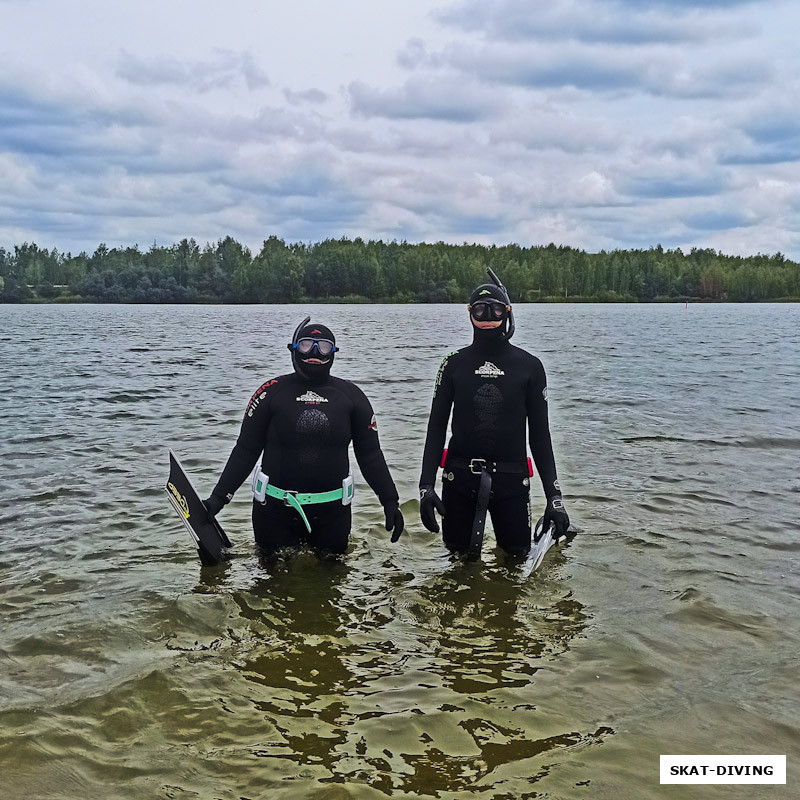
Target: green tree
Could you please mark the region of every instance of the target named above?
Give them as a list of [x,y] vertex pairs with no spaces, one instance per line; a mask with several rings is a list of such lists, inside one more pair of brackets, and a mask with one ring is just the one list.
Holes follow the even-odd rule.
[[239,269],[250,263],[252,259],[250,251],[231,237],[227,235],[224,239],[219,241],[216,249],[217,263],[224,274],[231,276]]

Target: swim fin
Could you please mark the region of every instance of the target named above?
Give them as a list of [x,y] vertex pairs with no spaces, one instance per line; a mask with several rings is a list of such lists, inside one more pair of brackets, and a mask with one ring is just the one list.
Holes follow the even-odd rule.
[[170,471],[168,480],[165,488],[172,504],[183,521],[197,547],[199,557],[203,565],[209,566],[217,564],[229,558],[228,550],[233,546],[217,520],[209,516],[189,477],[184,470],[174,453],[170,450]]
[[552,522],[547,530],[543,530],[543,522],[544,518],[540,517],[536,524],[532,538],[531,547],[527,558],[522,568],[523,577],[527,577],[537,570],[540,566],[548,550],[554,546],[558,546],[566,540],[567,536],[555,537],[555,527]]

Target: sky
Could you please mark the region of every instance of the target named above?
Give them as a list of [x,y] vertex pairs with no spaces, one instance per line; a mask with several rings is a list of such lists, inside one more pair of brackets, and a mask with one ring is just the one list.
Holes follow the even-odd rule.
[[270,235],[306,243],[341,237],[434,242],[571,246],[594,252],[619,248],[712,248],[734,256],[779,252],[800,261],[800,66],[795,37],[800,26],[800,4],[789,0],[454,0],[225,1],[192,0],[0,0],[0,248],[28,242],[66,252],[93,251],[101,242],[110,247],[169,245],[190,237],[203,245],[229,235],[257,252]]

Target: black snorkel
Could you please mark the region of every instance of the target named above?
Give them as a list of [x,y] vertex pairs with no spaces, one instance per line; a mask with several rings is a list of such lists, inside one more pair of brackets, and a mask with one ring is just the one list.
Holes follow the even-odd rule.
[[505,340],[510,340],[514,333],[515,327],[514,317],[510,298],[506,289],[496,274],[492,269],[487,267],[487,272],[492,281],[502,292],[506,303],[509,308],[508,326],[504,336]]
[[307,377],[297,356],[296,347],[299,339],[300,333],[305,326],[310,322],[311,318],[308,315],[296,328],[292,337],[292,341],[286,345],[291,354],[292,365],[295,372],[304,377]]
[[286,346],[294,356],[295,348],[297,344],[301,330],[310,322],[311,318],[310,316],[307,316],[297,327],[293,334],[292,341]]

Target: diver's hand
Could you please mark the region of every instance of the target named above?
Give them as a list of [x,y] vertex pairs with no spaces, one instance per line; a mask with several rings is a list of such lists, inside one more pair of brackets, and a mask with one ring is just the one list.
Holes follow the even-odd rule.
[[384,505],[385,519],[385,524],[386,530],[392,532],[391,542],[396,542],[400,537],[404,529],[404,519],[397,502],[392,502]]
[[565,509],[562,496],[560,495],[554,495],[548,499],[543,519],[543,530],[547,531],[552,522],[555,529],[555,539],[566,535],[570,525],[569,517]]
[[224,506],[226,501],[218,495],[213,494],[204,501],[203,500],[209,519],[214,519]]
[[433,485],[422,485],[420,488],[420,518],[425,528],[431,532],[438,533],[440,529],[434,512],[437,511],[441,515],[445,515],[445,506],[435,491]]

